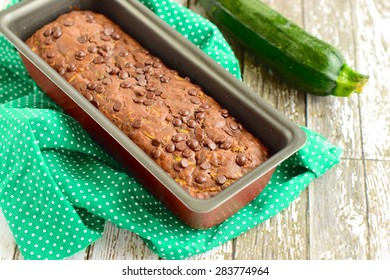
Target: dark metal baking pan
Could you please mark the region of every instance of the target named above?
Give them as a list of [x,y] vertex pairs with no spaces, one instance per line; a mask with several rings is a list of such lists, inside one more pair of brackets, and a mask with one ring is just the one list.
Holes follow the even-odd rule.
[[[29,0],[20,3],[0,13],[0,31],[19,51],[30,74],[40,87],[70,115],[77,119],[93,138],[145,186],[153,194],[157,197],[175,214],[188,225],[195,228],[208,228],[222,222],[256,197],[263,189],[269,180],[276,166],[304,145],[306,137],[302,130],[254,93],[243,83],[238,80],[136,0],[112,0],[108,1],[90,0]],[[153,54],[158,57],[169,67],[178,71],[181,76],[188,76],[196,84],[202,87],[205,92],[216,100],[243,124],[245,128],[260,139],[271,150],[272,155],[268,160],[217,195],[208,199],[197,199],[192,197],[147,155],[68,83],[53,69],[28,48],[24,41],[42,26],[54,20],[60,15],[75,9],[96,11],[105,15],[119,25],[125,31]]]

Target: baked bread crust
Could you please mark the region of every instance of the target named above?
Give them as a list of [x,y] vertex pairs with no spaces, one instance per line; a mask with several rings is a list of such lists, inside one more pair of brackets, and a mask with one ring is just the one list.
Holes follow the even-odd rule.
[[179,184],[195,198],[205,199],[218,193],[265,161],[269,155],[267,148],[211,97],[205,94],[200,87],[194,84],[187,78],[183,78],[175,71],[166,67],[162,61],[151,54],[132,38],[121,30],[120,27],[104,16],[90,11],[74,11],[63,15],[53,22],[46,25],[34,33],[26,42],[29,47],[57,71],[89,101],[93,104],[172,177]]

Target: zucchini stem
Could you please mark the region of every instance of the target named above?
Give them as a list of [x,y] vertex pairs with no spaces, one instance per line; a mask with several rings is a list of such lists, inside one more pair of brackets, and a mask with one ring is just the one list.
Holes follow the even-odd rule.
[[344,64],[338,76],[336,83],[336,87],[334,92],[333,95],[338,96],[345,97],[349,96],[352,92],[360,93],[366,84],[369,78],[369,76],[359,73],[355,71],[346,64]]

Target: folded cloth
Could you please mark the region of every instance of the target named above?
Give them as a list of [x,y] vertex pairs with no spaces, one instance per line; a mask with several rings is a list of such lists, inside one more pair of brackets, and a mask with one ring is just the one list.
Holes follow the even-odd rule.
[[[102,236],[105,221],[110,221],[119,227],[132,231],[141,237],[152,251],[166,259],[182,259],[211,249],[238,236],[285,209],[309,184],[339,162],[341,149],[333,146],[322,136],[302,126],[308,137],[308,142],[302,149],[278,166],[273,176],[263,192],[253,201],[220,225],[206,230],[196,230],[186,226],[174,216],[102,150],[94,142],[75,120],[68,116],[41,91],[28,75],[16,51],[4,37],[0,37],[0,206],[24,259],[64,259],[82,250]],[[217,61],[238,78],[240,74],[237,60],[228,44],[215,26],[197,14],[171,1],[141,0],[144,4]]]

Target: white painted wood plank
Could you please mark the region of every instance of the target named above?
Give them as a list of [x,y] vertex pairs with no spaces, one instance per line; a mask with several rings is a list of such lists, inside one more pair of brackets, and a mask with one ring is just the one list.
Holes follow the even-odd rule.
[[356,29],[356,55],[358,68],[369,72],[370,78],[369,82],[365,91],[360,97],[361,103],[362,128],[363,136],[363,148],[366,159],[375,159],[390,160],[390,82],[389,84],[390,70],[390,5],[388,0],[375,0],[371,1],[359,0],[355,0],[355,10],[351,12],[354,16]]
[[233,243],[234,242],[230,241],[219,246],[214,248],[211,250],[201,254],[191,257],[188,258],[188,260],[231,260],[233,256]]
[[287,208],[276,216],[259,225],[237,239],[236,243],[234,259],[245,260],[252,259],[275,260],[304,260],[309,258],[309,250],[306,213],[307,213],[307,194],[304,193]]
[[103,234],[102,238],[98,240],[90,246],[89,252],[88,259],[95,260],[130,260],[153,259],[158,259],[158,256],[155,254],[148,248],[140,237],[131,232],[117,227],[113,224],[107,221]]
[[370,225],[369,233],[370,259],[379,260],[390,260],[390,171],[390,161],[366,161],[366,171],[367,175],[366,182],[367,186],[368,208],[369,225]]
[[328,175],[315,180],[309,190],[310,194],[310,258],[313,259],[368,259],[368,236],[367,205],[364,177],[364,170],[362,161],[358,160],[343,160],[339,165],[330,171]]

